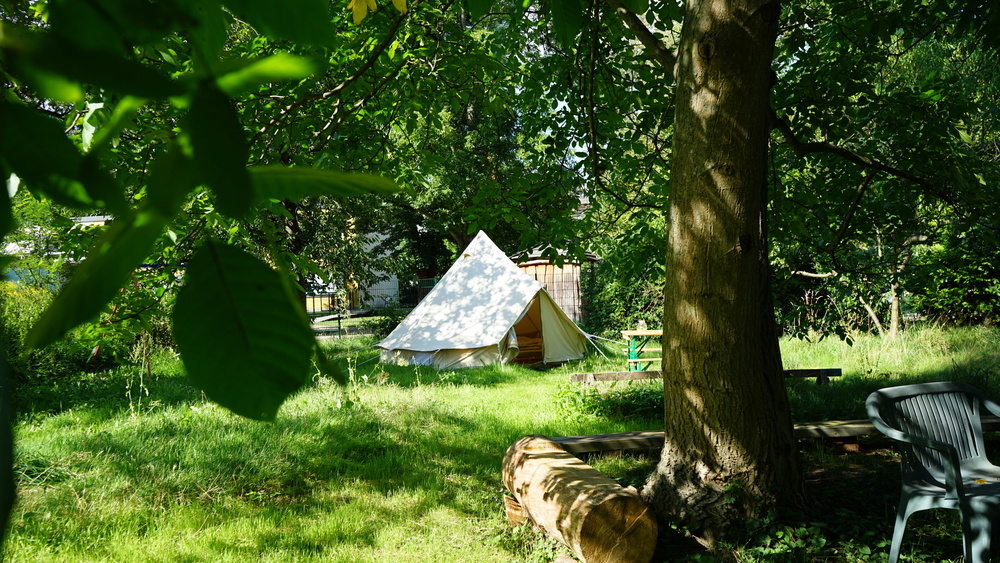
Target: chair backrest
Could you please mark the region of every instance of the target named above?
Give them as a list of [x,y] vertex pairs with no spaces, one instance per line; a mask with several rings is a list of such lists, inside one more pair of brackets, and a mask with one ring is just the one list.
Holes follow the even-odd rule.
[[[985,395],[977,389],[965,384],[953,382],[935,382],[886,388],[872,393],[868,401],[870,410],[873,405],[885,424],[907,434],[946,443],[956,448],[960,461],[985,457],[985,452],[980,411],[981,402],[986,400]],[[904,476],[942,479],[944,463],[942,454],[932,449],[904,442],[899,442]]]

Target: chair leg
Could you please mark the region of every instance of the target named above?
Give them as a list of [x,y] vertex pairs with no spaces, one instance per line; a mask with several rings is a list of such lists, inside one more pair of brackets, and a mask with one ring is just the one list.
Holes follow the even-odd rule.
[[990,515],[986,512],[978,510],[972,510],[968,505],[961,509],[965,563],[989,563],[991,549],[992,523]]
[[900,554],[902,541],[904,534],[906,523],[910,514],[907,510],[906,501],[900,503],[897,513],[889,555],[888,559],[888,563],[897,563]]

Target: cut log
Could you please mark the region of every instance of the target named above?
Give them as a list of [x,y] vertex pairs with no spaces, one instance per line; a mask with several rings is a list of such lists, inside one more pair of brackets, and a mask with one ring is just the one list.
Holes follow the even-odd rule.
[[585,563],[648,563],[656,550],[657,524],[650,508],[633,490],[628,490],[583,462],[544,436],[525,436],[510,446],[504,459],[502,475],[504,484],[533,522],[567,547]]

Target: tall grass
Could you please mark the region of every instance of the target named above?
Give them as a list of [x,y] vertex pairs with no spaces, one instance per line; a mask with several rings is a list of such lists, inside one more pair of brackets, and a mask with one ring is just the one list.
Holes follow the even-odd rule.
[[[354,384],[344,389],[320,378],[285,404],[276,423],[264,424],[243,420],[207,402],[185,383],[177,359],[165,354],[155,360],[152,380],[131,367],[78,379],[74,387],[20,389],[20,412],[16,432],[20,497],[5,552],[9,561],[500,561],[509,562],[550,561],[559,548],[529,531],[509,528],[504,517],[500,465],[507,446],[524,434],[571,435],[657,428],[658,418],[595,414],[578,410],[564,399],[581,389],[568,383],[569,372],[621,370],[624,359],[594,357],[542,372],[514,366],[440,372],[426,367],[385,366],[375,361],[370,339],[329,340],[330,353],[343,361]],[[869,388],[906,381],[942,378],[971,380],[996,396],[1000,332],[987,330],[917,331],[894,343],[859,337],[851,348],[836,341],[783,343],[786,367],[842,367],[846,375],[822,388],[807,380],[788,381],[793,408],[801,416],[856,417]],[[627,463],[615,465],[634,484],[642,479]]]
[[782,343],[782,352],[785,368],[842,368],[843,376],[833,380],[829,386],[818,387],[809,379],[788,380],[787,385],[794,419],[800,421],[865,418],[864,401],[871,392],[882,387],[929,381],[953,380],[967,382],[984,390],[988,395],[1000,398],[1000,331],[994,329],[926,327],[907,331],[894,340],[870,335],[855,335],[851,344],[834,339],[812,340],[785,339]]

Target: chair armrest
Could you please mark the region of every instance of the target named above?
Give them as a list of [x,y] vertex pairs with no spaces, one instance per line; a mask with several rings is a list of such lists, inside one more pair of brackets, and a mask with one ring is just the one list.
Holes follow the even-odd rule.
[[1000,404],[997,403],[987,398],[983,398],[981,403],[992,415],[1000,417]]

